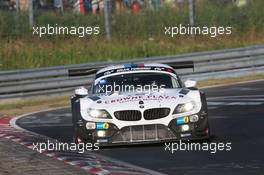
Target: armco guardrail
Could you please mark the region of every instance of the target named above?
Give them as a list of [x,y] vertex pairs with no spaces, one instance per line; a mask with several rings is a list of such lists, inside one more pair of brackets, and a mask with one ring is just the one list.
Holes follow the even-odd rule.
[[194,72],[190,69],[177,71],[183,79],[191,78],[189,79],[201,80],[215,78],[221,78],[239,76],[247,75],[251,74],[264,73],[264,45],[258,45],[254,46],[242,48],[228,49],[215,51],[201,52],[172,56],[157,57],[119,61],[113,62],[103,62],[72,65],[51,67],[46,68],[8,71],[0,71],[0,98],[4,99],[6,98],[23,97],[37,95],[60,94],[72,91],[75,87],[89,84],[92,80],[93,76],[83,77],[68,77],[68,69],[73,68],[84,68],[98,66],[106,66],[112,64],[120,64],[128,62],[143,63],[151,62],[164,63],[168,63],[178,61],[194,61]]

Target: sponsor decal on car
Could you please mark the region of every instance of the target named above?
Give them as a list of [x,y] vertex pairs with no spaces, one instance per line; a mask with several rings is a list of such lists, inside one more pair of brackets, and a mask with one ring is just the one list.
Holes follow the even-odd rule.
[[160,71],[167,72],[175,74],[175,71],[173,69],[164,67],[156,66],[144,66],[144,64],[127,64],[123,66],[125,67],[123,68],[119,68],[106,71],[99,73],[96,74],[96,79],[100,77],[116,73],[124,72],[135,71],[149,70],[150,71]]

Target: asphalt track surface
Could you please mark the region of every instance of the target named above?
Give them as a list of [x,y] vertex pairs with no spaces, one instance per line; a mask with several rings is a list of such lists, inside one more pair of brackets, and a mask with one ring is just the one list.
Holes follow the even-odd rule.
[[[209,143],[225,143],[232,142],[232,147],[231,151],[218,151],[215,153],[210,153],[210,151],[176,151],[172,154],[171,150],[166,152],[164,144],[153,144],[133,146],[121,146],[102,149],[97,153],[133,164],[146,168],[168,174],[200,175],[212,174],[216,175],[221,174],[237,174],[241,175],[248,174],[264,174],[264,81],[246,83],[204,89],[208,98],[209,115],[210,117],[209,121],[213,137]],[[38,113],[21,118],[16,122],[19,126],[28,130],[54,138],[64,142],[70,142],[72,137],[71,115],[69,107],[64,109]]]

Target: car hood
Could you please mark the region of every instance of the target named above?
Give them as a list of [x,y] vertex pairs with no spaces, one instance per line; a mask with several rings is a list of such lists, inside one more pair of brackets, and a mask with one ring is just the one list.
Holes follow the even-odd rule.
[[188,93],[182,93],[182,89],[164,89],[164,90],[157,92],[152,92],[132,93],[128,93],[114,94],[106,96],[105,95],[99,96],[91,96],[83,99],[81,105],[82,103],[82,108],[86,108],[105,109],[109,111],[126,110],[143,110],[151,108],[157,108],[162,107],[175,108],[178,103],[183,103],[187,102],[191,100],[191,97],[186,94]]

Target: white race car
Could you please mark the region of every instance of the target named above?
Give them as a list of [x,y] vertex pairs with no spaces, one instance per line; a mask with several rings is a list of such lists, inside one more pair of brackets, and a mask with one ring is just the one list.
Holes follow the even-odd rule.
[[[210,135],[208,120],[207,105],[206,98],[204,93],[195,88],[196,82],[189,80],[182,82],[174,69],[181,68],[193,67],[193,62],[189,63],[176,63],[172,66],[161,64],[126,64],[106,67],[96,72],[96,76],[90,91],[83,87],[77,88],[71,99],[72,109],[72,118],[74,129],[74,141],[77,143],[81,142],[98,143],[101,145],[130,144],[156,142],[164,142],[183,139],[185,140],[202,139],[208,139]],[[69,70],[69,76],[90,74],[94,71],[82,69],[80,70]]]

